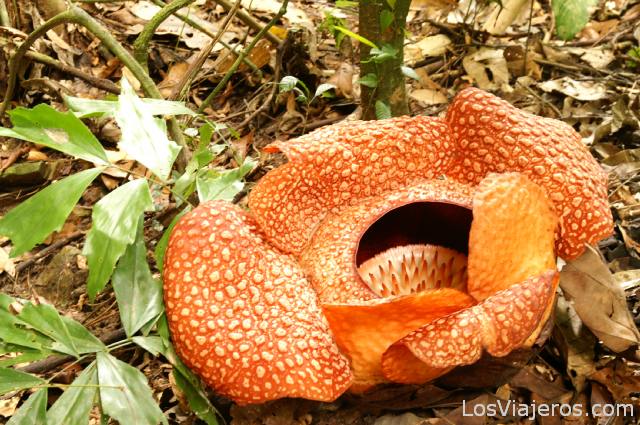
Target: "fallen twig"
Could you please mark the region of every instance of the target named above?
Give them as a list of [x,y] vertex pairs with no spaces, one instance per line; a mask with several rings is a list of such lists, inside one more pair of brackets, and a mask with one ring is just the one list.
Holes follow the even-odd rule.
[[226,85],[236,71],[242,61],[251,51],[260,39],[267,34],[269,30],[286,12],[286,10],[289,0],[284,0],[279,10],[276,14],[256,35],[246,48],[242,50],[233,64],[222,79],[213,90],[201,104],[198,109],[197,113],[202,113],[204,110]]
[[24,55],[28,58],[32,60],[49,66],[65,73],[69,74],[89,83],[98,88],[114,94],[120,94],[120,88],[115,84],[109,80],[95,77],[82,71],[75,67],[70,66],[48,56],[34,51],[29,51]]
[[200,52],[185,74],[176,85],[168,99],[177,99],[185,97],[188,88],[198,72],[202,67],[216,44],[227,30],[229,25],[239,8],[242,0],[237,0],[232,9],[228,13],[215,36]]
[[[257,21],[248,13],[244,10],[240,9],[237,14],[238,18],[243,21],[246,25],[259,32],[263,31],[264,27],[262,24]],[[265,35],[265,38],[278,47],[282,42],[278,37],[268,31]],[[234,6],[232,2],[228,0],[214,0],[228,12],[233,9]],[[284,6],[286,14],[286,2],[284,2],[281,8]],[[272,25],[266,24],[270,27]]]
[[83,236],[85,232],[77,231],[63,239],[59,240],[43,249],[30,258],[16,265],[16,274],[20,273],[20,272],[33,264],[37,261],[47,256],[54,251]]
[[[172,14],[189,25],[213,39],[217,38],[217,34],[208,29],[186,15],[177,12]],[[243,62],[253,69],[257,67],[247,58],[244,58]],[[163,7],[167,4],[160,0],[152,0],[154,4],[158,6]],[[218,42],[228,49],[232,50],[234,49],[222,40],[218,40]],[[271,40],[270,36],[268,40]]]

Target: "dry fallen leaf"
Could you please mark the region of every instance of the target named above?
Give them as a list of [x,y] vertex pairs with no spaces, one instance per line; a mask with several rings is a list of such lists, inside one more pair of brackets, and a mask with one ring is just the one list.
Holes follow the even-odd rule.
[[562,296],[559,296],[557,302],[555,312],[555,319],[554,338],[564,360],[566,367],[567,375],[571,380],[577,392],[582,392],[588,376],[595,372],[596,369],[594,361],[595,356],[594,351],[597,342],[594,336],[584,325],[571,303]]
[[578,81],[568,77],[565,77],[553,80],[549,80],[538,84],[539,88],[546,92],[551,92],[555,90],[575,99],[585,101],[593,101],[603,99],[607,97],[606,86],[602,83],[594,81]]
[[[512,24],[525,9],[524,6],[529,4],[529,0],[504,0],[500,3],[495,3],[491,5],[493,10],[485,22],[483,29],[488,32],[496,35],[503,34],[508,27]],[[528,13],[528,8],[526,8],[526,12]]]
[[509,80],[509,73],[507,63],[502,49],[495,49],[483,47],[471,53],[464,57],[463,62],[463,66],[466,72],[477,85],[480,89],[491,90],[501,89],[507,91],[512,91],[508,84]]
[[411,92],[409,96],[414,99],[426,105],[430,105],[443,104],[448,102],[447,96],[440,91],[432,89],[418,89]]
[[406,413],[399,415],[385,415],[380,417],[375,421],[373,425],[420,425],[426,423],[425,418],[422,418],[412,413]]
[[11,276],[15,276],[15,266],[11,258],[9,258],[9,254],[4,248],[0,247],[0,275],[4,272]]
[[566,297],[573,302],[576,311],[583,322],[603,343],[607,347],[615,352],[621,352],[640,343],[640,334],[628,309],[623,290],[613,277],[611,273],[595,248],[589,246],[584,254],[572,261],[568,262],[560,274],[560,285]]
[[638,366],[632,367],[625,361],[621,359],[617,359],[609,365],[590,376],[591,379],[606,386],[616,400],[623,400],[628,401],[636,393],[640,387],[640,376],[638,376]]
[[340,97],[351,98],[353,97],[353,87],[354,67],[350,64],[345,62],[340,64],[334,75],[326,82],[335,86],[336,96]]
[[404,52],[405,63],[408,65],[412,65],[421,60],[427,57],[433,57],[443,55],[446,51],[448,47],[452,42],[450,38],[442,34],[436,34],[438,35],[428,36],[424,38],[416,43],[407,45]]
[[162,81],[158,84],[158,88],[164,98],[168,98],[172,93],[176,85],[182,80],[189,69],[189,65],[186,61],[181,61],[171,65],[166,75]]

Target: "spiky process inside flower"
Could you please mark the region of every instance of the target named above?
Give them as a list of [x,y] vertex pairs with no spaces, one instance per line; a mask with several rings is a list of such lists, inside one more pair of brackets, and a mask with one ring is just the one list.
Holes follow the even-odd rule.
[[359,266],[358,271],[359,275],[374,293],[381,297],[407,295],[429,289],[451,288],[463,291],[466,289],[467,271],[467,256],[456,251],[437,245],[423,244],[417,245],[398,246],[387,250],[369,259]]

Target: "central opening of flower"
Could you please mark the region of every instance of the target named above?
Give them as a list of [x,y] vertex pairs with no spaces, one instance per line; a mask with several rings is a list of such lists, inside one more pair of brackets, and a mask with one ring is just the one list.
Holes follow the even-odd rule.
[[392,209],[381,216],[361,235],[356,255],[356,264],[359,274],[365,283],[378,295],[382,297],[408,294],[428,289],[448,287],[466,291],[468,242],[473,212],[468,208],[449,203],[439,202],[415,202]]

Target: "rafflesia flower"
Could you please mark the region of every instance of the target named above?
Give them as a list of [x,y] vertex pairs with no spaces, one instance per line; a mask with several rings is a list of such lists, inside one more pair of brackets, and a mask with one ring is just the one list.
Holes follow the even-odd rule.
[[419,116],[332,125],[290,141],[273,143],[265,150],[283,152],[290,161],[266,174],[250,193],[248,212],[228,202],[207,202],[183,217],[173,230],[167,250],[164,272],[165,303],[172,337],[179,356],[217,392],[241,404],[263,402],[288,396],[331,402],[347,390],[361,391],[383,382],[426,383],[458,366],[475,363],[485,351],[496,358],[533,345],[550,313],[557,283],[556,255],[570,260],[613,230],[606,194],[606,176],[572,128],[561,122],[524,113],[492,95],[476,89],[465,89],[455,98],[444,119]]

